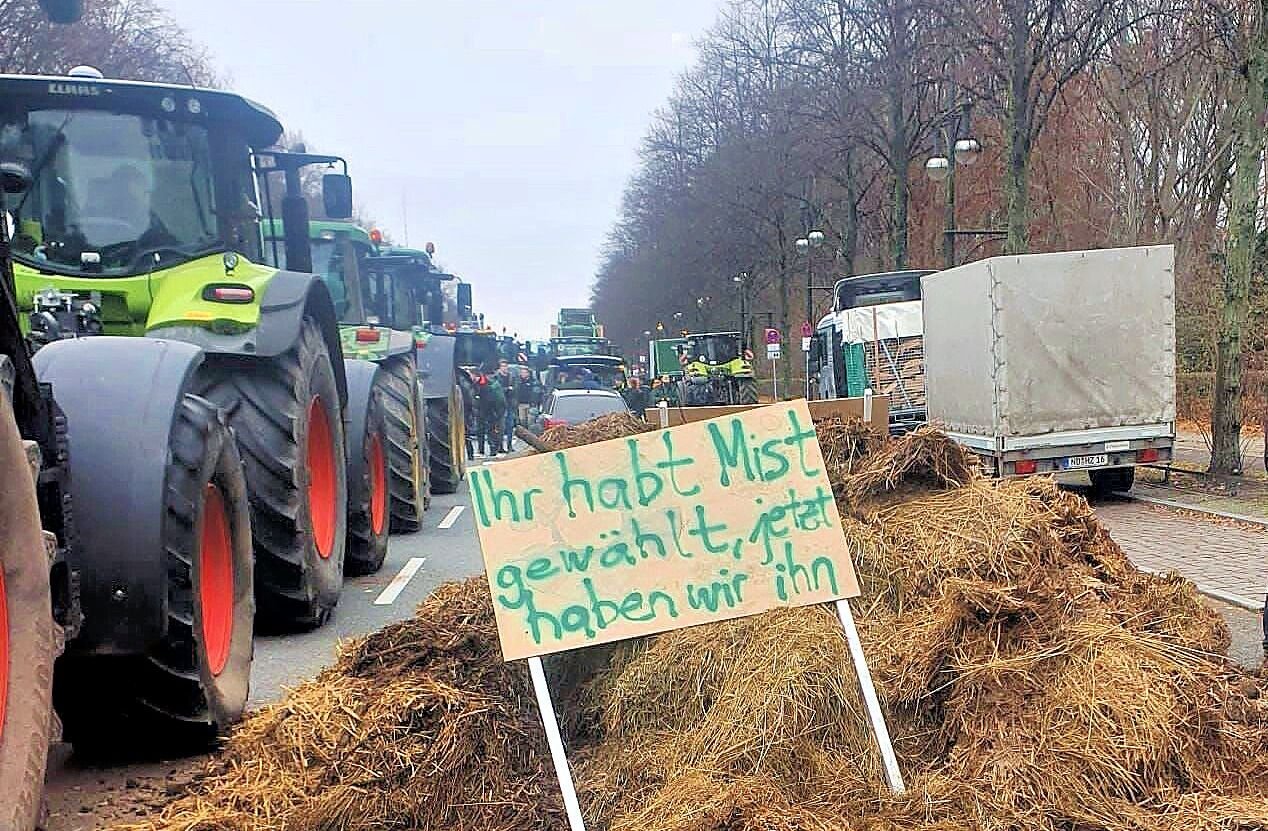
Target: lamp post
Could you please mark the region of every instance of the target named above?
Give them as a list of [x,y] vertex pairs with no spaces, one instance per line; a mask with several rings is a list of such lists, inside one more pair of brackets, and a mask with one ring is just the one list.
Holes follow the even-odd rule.
[[943,249],[944,268],[953,268],[956,264],[955,239],[960,233],[973,234],[985,233],[990,235],[994,231],[959,231],[956,227],[955,202],[955,174],[957,165],[969,166],[975,163],[981,151],[980,143],[974,138],[968,136],[971,114],[971,104],[966,103],[948,113],[940,129],[940,133],[945,150],[944,155],[934,156],[928,159],[925,165],[926,172],[932,180],[945,182]]
[[701,296],[696,299],[697,313],[697,328],[702,331],[706,328],[704,321],[704,312],[705,306],[713,299],[709,296]]
[[[799,253],[804,254],[807,260],[807,278],[805,295],[806,311],[806,320],[813,327],[814,308],[813,301],[813,292],[815,288],[813,274],[814,250],[822,246],[826,236],[819,230],[811,230],[805,237],[799,238],[794,242]],[[809,367],[809,353],[805,352],[805,370],[804,389],[805,397],[809,400],[810,390]]]
[[746,295],[746,283],[748,276],[747,272],[741,272],[731,278],[738,287],[739,297],[739,328],[741,340],[740,347],[742,353],[749,348],[749,335],[747,322]]

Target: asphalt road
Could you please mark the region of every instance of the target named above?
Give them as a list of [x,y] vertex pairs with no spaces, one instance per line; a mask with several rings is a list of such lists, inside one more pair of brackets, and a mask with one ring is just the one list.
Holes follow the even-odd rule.
[[347,580],[333,618],[323,627],[306,633],[261,636],[256,641],[249,707],[254,708],[280,698],[285,689],[311,677],[333,660],[338,641],[375,631],[385,625],[411,615],[418,604],[443,582],[465,578],[484,570],[469,507],[467,486],[465,480],[457,494],[434,497],[421,532],[391,536],[384,566],[378,573]]

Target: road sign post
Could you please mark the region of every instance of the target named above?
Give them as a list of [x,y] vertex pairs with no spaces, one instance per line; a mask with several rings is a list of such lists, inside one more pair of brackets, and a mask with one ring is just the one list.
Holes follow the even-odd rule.
[[774,400],[779,401],[776,362],[781,356],[781,334],[777,329],[768,326],[764,331],[764,337],[767,348],[767,356],[771,363],[773,394]]

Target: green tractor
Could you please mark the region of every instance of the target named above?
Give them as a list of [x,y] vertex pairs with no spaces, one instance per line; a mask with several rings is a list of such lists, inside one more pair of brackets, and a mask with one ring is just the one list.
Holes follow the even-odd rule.
[[[388,532],[415,532],[421,528],[422,514],[430,500],[424,408],[417,377],[416,345],[409,315],[410,304],[395,296],[391,276],[371,267],[377,252],[369,233],[352,221],[314,220],[308,224],[313,270],[328,288],[336,311],[349,388],[347,460],[349,481],[347,571],[355,575],[377,572],[386,556]],[[284,225],[276,219],[263,222],[266,257],[275,261],[284,256]]]
[[451,494],[457,491],[465,475],[466,413],[469,379],[460,368],[463,336],[457,330],[461,310],[470,311],[470,285],[436,268],[428,251],[384,246],[377,255],[366,262],[370,285],[382,305],[376,305],[382,319],[391,319],[395,328],[409,327],[414,339],[425,430],[430,491],[441,494]]
[[[21,371],[18,350],[37,349],[32,363],[58,432],[44,458],[65,460],[64,493],[51,493],[40,474],[40,507],[58,498],[74,511],[61,539],[81,610],[57,665],[55,699],[68,739],[77,745],[114,748],[145,736],[166,741],[211,738],[240,716],[246,702],[257,616],[285,627],[320,625],[337,604],[343,577],[347,506],[344,427],[348,390],[337,315],[330,291],[311,271],[306,202],[299,189],[299,170],[310,164],[326,165],[323,192],[327,216],[351,215],[351,181],[337,158],[271,152],[283,129],[273,113],[238,95],[189,87],[108,80],[84,69],[69,77],[0,76],[0,175],[15,278],[9,302],[25,345],[6,350]],[[286,269],[265,265],[259,210],[272,173],[285,176]]]
[[556,324],[552,325],[552,337],[566,338],[575,336],[600,338],[604,336],[603,326],[598,323],[592,310],[588,308],[561,308],[558,313]]
[[687,335],[681,349],[680,362],[683,366],[682,401],[687,406],[758,404],[758,389],[753,369],[752,354],[742,349],[740,332],[721,332]]

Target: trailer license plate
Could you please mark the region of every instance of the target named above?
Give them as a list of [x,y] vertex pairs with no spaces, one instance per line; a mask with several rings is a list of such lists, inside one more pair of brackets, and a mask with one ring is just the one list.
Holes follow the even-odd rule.
[[1108,464],[1108,454],[1095,454],[1093,455],[1070,457],[1065,460],[1065,469],[1083,469],[1100,467]]

